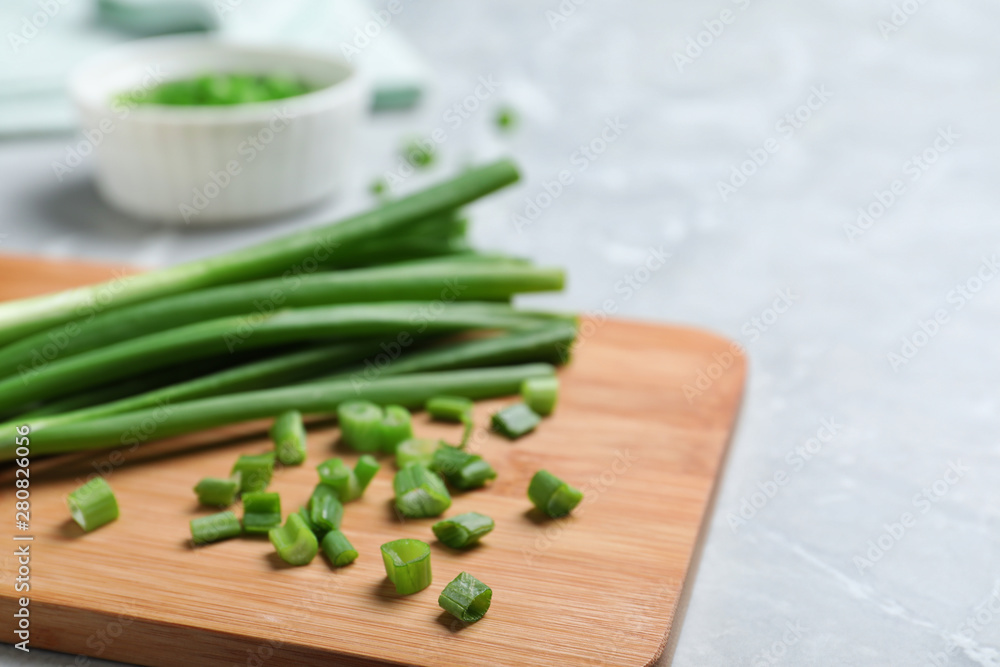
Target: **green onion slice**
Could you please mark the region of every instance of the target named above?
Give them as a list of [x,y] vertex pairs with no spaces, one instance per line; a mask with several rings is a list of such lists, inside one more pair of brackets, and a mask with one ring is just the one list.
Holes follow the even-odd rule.
[[374,452],[380,450],[383,412],[379,406],[368,401],[347,401],[338,406],[337,413],[343,441],[349,446],[357,451],[366,452]]
[[215,478],[202,478],[194,488],[200,504],[210,506],[227,507],[233,504],[239,491],[241,474],[237,473],[232,477],[227,479]]
[[270,529],[268,535],[278,554],[282,559],[292,565],[306,565],[318,554],[319,544],[317,538],[298,512],[289,515],[284,525]]
[[103,477],[95,477],[69,494],[67,498],[67,504],[73,519],[85,532],[89,532],[118,518],[119,512],[117,501],[111,488]]
[[218,513],[193,519],[189,522],[193,544],[205,544],[235,537],[241,534],[242,528],[240,521],[233,511],[225,511]]
[[276,455],[272,452],[258,455],[243,455],[238,458],[231,471],[231,476],[240,473],[240,493],[264,491],[270,483],[273,472]]
[[243,518],[243,527],[246,533],[266,533],[272,528],[281,524],[281,507],[279,494],[271,492],[248,492],[242,496],[244,513]]
[[322,549],[334,567],[343,567],[355,561],[359,555],[346,536],[340,530],[332,530],[323,537],[321,544]]
[[533,431],[542,419],[524,403],[518,403],[502,409],[493,414],[491,423],[494,430],[510,439],[516,439]]
[[327,485],[321,483],[316,486],[308,502],[308,515],[314,531],[321,536],[327,532],[339,528],[343,517],[344,509],[339,497],[339,492]]
[[402,469],[414,464],[419,464],[429,466],[432,462],[435,451],[440,447],[443,446],[443,442],[439,440],[419,438],[412,438],[399,444],[396,451],[396,464],[397,468]]
[[441,607],[463,622],[472,623],[481,619],[491,606],[492,590],[485,584],[466,572],[461,572],[455,579],[448,584],[440,594],[438,602]]
[[556,518],[568,515],[579,503],[583,497],[583,493],[545,470],[540,470],[533,476],[528,489],[528,496],[537,508],[552,518]]
[[312,521],[311,514],[308,506],[302,506],[298,511],[298,513],[303,519],[305,523],[316,536],[319,540],[326,534],[327,530],[322,529]]
[[396,405],[385,406],[384,415],[380,427],[380,450],[386,453],[395,454],[397,446],[402,442],[413,437],[412,420],[410,412],[406,408]]
[[306,460],[306,432],[301,413],[296,410],[290,410],[279,415],[270,429],[270,435],[275,445],[275,452],[278,461],[285,465],[300,465]]
[[428,544],[422,541],[413,539],[400,539],[381,545],[381,551],[387,576],[394,585],[398,594],[403,595],[413,594],[426,588],[432,583],[430,548]]
[[469,547],[479,542],[480,538],[492,531],[495,525],[493,520],[488,516],[474,512],[468,512],[436,523],[431,527],[438,540],[450,547],[458,549]]
[[380,465],[376,459],[369,455],[362,455],[355,466],[354,472],[361,494],[363,494],[369,484],[376,474],[380,467]]
[[393,483],[396,499],[396,507],[402,516],[410,518],[437,517],[450,507],[451,499],[446,487],[440,477],[426,467],[418,464],[413,464],[397,472]]
[[471,421],[474,404],[471,399],[455,396],[437,396],[428,400],[426,404],[426,410],[432,419],[449,422],[464,423]]
[[551,377],[526,379],[522,384],[521,393],[524,401],[531,410],[541,416],[547,416],[551,414],[556,404],[558,395],[559,381],[556,376]]
[[480,456],[467,453],[459,448],[443,445],[435,451],[430,468],[441,474],[452,487],[461,490],[467,490],[482,487],[488,481],[496,478],[497,474],[490,464]]
[[320,464],[317,469],[322,484],[329,486],[337,492],[341,502],[346,503],[361,497],[361,489],[355,473],[339,458],[334,458]]

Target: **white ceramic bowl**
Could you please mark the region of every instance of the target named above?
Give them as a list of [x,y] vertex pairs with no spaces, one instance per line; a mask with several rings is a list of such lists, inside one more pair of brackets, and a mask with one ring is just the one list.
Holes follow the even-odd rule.
[[[230,223],[281,214],[313,204],[337,192],[347,178],[357,132],[369,98],[367,86],[352,66],[337,56],[279,48],[237,45],[199,36],[173,36],[134,41],[105,52],[81,64],[71,77],[70,92],[83,117],[84,140],[96,154],[98,190],[108,202],[133,216],[178,224]],[[320,89],[307,94],[276,101],[226,106],[126,106],[114,100],[119,93],[153,87],[159,82],[219,72],[266,73],[280,72],[298,76]]]

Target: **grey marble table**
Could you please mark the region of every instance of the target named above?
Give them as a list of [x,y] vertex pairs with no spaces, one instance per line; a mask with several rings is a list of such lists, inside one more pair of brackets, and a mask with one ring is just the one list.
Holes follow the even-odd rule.
[[[779,665],[999,665],[1000,661],[1000,475],[1000,333],[998,112],[1000,108],[1000,5],[988,1],[720,0],[709,2],[464,1],[408,4],[395,23],[421,48],[438,72],[438,86],[418,113],[378,117],[369,126],[352,197],[287,220],[233,231],[146,228],[109,210],[94,196],[87,165],[59,183],[50,166],[66,152],[67,137],[0,143],[0,250],[158,265],[204,255],[314,223],[367,204],[366,183],[392,169],[400,140],[446,127],[441,168],[503,153],[515,154],[527,171],[523,186],[475,208],[475,237],[484,243],[571,268],[568,293],[535,301],[593,311],[608,297],[618,298],[623,316],[706,326],[745,344],[752,360],[748,394],[673,664],[682,666]],[[627,298],[614,288],[654,251],[670,253],[668,262]],[[473,93],[481,77],[494,78],[497,89],[455,128],[447,110]],[[0,664],[73,665],[73,657],[33,650],[29,660],[5,646]],[[490,117],[500,103],[518,108],[522,125],[507,138],[495,132]],[[539,197],[563,169],[574,178],[557,197]],[[534,219],[518,225],[514,213]]]

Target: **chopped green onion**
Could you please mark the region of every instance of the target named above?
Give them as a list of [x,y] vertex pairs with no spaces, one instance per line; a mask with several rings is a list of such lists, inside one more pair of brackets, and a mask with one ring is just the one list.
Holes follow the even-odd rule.
[[278,493],[264,492],[249,492],[242,495],[244,513],[243,518],[243,527],[246,533],[266,533],[272,528],[281,524],[281,512],[280,497]]
[[437,396],[428,400],[426,404],[426,410],[432,419],[441,421],[466,423],[471,420],[474,403],[468,398],[453,396]]
[[306,432],[300,411],[292,410],[279,415],[270,429],[270,435],[275,444],[277,460],[286,465],[300,465],[306,460]]
[[69,494],[67,498],[67,504],[73,519],[85,532],[89,532],[118,518],[119,512],[117,501],[111,488],[103,477],[95,477]]
[[403,595],[413,594],[426,588],[432,583],[430,548],[428,544],[419,540],[411,539],[400,539],[381,545],[381,551],[387,576],[394,585],[398,594]]
[[376,459],[369,455],[362,455],[359,459],[354,469],[354,474],[357,480],[361,494],[363,494],[369,484],[376,474],[380,467],[380,465]]
[[329,531],[322,529],[312,521],[311,515],[308,506],[301,506],[297,513],[302,517],[304,522],[317,537],[319,539]]
[[441,607],[463,622],[472,623],[481,619],[491,606],[492,590],[485,584],[466,572],[462,572],[446,586],[440,595],[438,602]]
[[403,469],[413,464],[430,465],[433,459],[434,453],[439,447],[443,446],[442,441],[438,440],[419,438],[412,438],[399,444],[396,451],[396,468]]
[[322,484],[329,486],[337,492],[341,502],[346,503],[361,497],[361,490],[355,473],[339,458],[334,458],[320,464],[317,469]]
[[333,488],[322,483],[316,486],[309,500],[308,505],[310,523],[314,526],[314,531],[322,534],[339,528],[343,517],[344,509],[339,497],[339,493]]
[[466,548],[479,542],[480,538],[492,531],[495,525],[493,520],[489,517],[475,512],[469,512],[435,523],[432,527],[435,536],[443,543],[452,548]]
[[583,497],[583,493],[545,470],[540,470],[533,476],[528,489],[528,496],[537,508],[552,518],[556,518],[568,515],[579,503]]
[[397,472],[393,482],[396,499],[396,506],[400,514],[405,517],[414,518],[437,517],[451,506],[451,499],[446,487],[440,477],[426,467],[419,464],[413,464]]
[[242,530],[240,521],[233,511],[225,511],[218,513],[193,519],[189,522],[193,544],[205,544],[235,537],[241,534]]
[[345,535],[340,530],[331,530],[322,539],[321,546],[323,551],[335,567],[342,567],[355,561],[359,555]]
[[228,507],[234,503],[240,487],[241,473],[238,472],[231,477],[227,479],[206,477],[200,480],[194,489],[200,504],[209,506]]
[[240,493],[264,491],[270,483],[274,468],[275,456],[273,452],[257,455],[241,455],[232,468],[231,475],[240,474]]
[[492,426],[494,430],[510,439],[516,439],[533,431],[542,419],[524,403],[518,403],[502,409],[492,415]]
[[411,414],[406,408],[396,405],[385,406],[381,427],[380,449],[384,452],[394,454],[399,443],[413,437]]
[[317,538],[299,513],[292,513],[287,519],[283,526],[273,528],[268,531],[268,535],[278,554],[283,560],[292,565],[306,565],[318,554],[319,544]]
[[368,401],[349,401],[339,404],[337,411],[338,418],[341,428],[341,435],[344,442],[356,451],[367,452],[379,451],[381,442],[381,424],[383,417],[383,411],[379,406]]
[[488,462],[480,456],[468,453],[458,448],[445,445],[441,447],[434,453],[431,468],[439,473],[455,488],[461,490],[467,490],[484,486],[488,480],[496,479],[497,473]]
[[524,381],[521,390],[522,397],[529,408],[540,416],[547,416],[551,414],[555,406],[558,397],[559,381],[556,376],[542,378],[532,378]]

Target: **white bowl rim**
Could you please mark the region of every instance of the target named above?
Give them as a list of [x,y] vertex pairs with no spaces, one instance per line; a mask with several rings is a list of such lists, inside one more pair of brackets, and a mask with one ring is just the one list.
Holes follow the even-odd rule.
[[347,74],[342,80],[311,92],[275,100],[227,105],[139,105],[129,108],[129,121],[182,125],[191,124],[221,124],[265,121],[273,117],[276,109],[283,108],[293,117],[315,109],[326,109],[355,99],[365,85],[365,79],[359,70],[339,54],[274,44],[255,44],[221,39],[215,36],[198,34],[194,35],[168,35],[134,40],[117,45],[92,56],[72,69],[69,80],[69,90],[78,107],[106,116],[115,112],[111,98],[103,99],[88,91],[88,81],[96,68],[124,59],[133,60],[148,53],[164,50],[206,47],[240,53],[260,55],[278,55],[316,62],[324,61],[342,68]]

